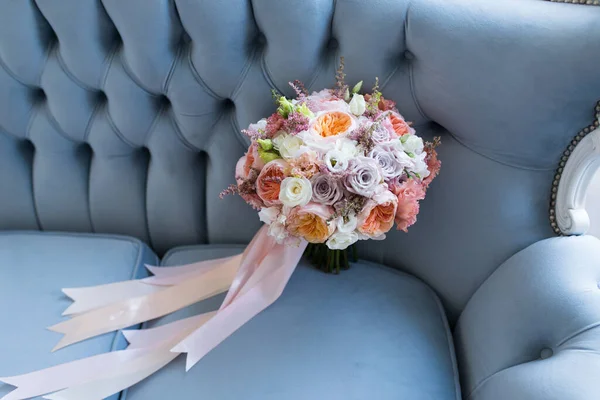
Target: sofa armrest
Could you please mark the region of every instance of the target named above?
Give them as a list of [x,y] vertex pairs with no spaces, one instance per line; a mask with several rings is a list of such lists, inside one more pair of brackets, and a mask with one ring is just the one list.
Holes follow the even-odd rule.
[[482,285],[469,301],[458,322],[455,334],[464,398],[468,400],[588,400],[600,398],[600,241],[592,236],[549,238],[530,246],[503,263]]

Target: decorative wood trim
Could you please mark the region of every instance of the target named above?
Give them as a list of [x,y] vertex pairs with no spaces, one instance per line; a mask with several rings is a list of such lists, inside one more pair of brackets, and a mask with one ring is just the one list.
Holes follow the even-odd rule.
[[553,182],[552,188],[550,210],[550,224],[557,235],[581,235],[586,233],[589,228],[590,222],[588,214],[584,207],[588,188],[596,172],[600,170],[600,118],[600,100],[595,107],[595,120],[591,125],[583,129],[571,142],[563,154]]

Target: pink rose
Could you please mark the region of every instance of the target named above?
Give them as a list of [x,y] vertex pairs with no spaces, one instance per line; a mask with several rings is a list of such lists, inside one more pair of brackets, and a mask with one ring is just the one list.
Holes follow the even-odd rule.
[[380,190],[370,199],[366,203],[362,210],[358,215],[358,228],[359,232],[372,238],[378,237],[389,231],[393,225],[398,203],[397,197],[388,190]]
[[240,158],[236,164],[235,171],[235,178],[238,185],[244,180],[248,178],[249,172],[250,171],[246,169],[247,160],[247,156],[245,155]]
[[398,203],[395,219],[397,225],[397,229],[407,232],[407,228],[411,226],[416,222],[419,211],[419,200],[425,199],[425,191],[421,183],[414,179],[410,179],[393,188],[394,193],[397,197]]

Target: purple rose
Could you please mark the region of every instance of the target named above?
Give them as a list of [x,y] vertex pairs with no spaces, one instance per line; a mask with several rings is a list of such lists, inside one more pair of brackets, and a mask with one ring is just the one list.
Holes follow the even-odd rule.
[[382,182],[382,176],[381,169],[377,161],[371,158],[360,156],[352,159],[348,172],[349,172],[344,181],[345,186],[348,191],[366,197],[370,197],[374,194],[376,189]]
[[324,174],[319,174],[314,176],[311,180],[313,191],[312,197],[313,201],[326,205],[332,205],[342,199],[343,195],[343,190],[337,179],[335,179],[332,175]]
[[377,162],[381,168],[382,174],[385,180],[392,179],[401,175],[406,165],[406,163],[398,157],[399,153],[395,149],[390,146],[377,146],[370,152],[369,156]]

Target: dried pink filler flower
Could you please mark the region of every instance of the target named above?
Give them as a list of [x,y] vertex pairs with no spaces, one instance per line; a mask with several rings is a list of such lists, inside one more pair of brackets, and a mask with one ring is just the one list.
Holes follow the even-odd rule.
[[283,127],[284,130],[291,134],[296,134],[300,132],[308,129],[309,125],[309,118],[302,114],[298,112],[292,112],[285,121]]
[[267,138],[273,138],[279,130],[281,130],[285,122],[285,120],[280,114],[276,112],[271,115],[271,116],[267,118],[267,124],[265,129]]

